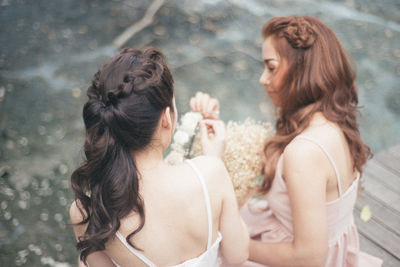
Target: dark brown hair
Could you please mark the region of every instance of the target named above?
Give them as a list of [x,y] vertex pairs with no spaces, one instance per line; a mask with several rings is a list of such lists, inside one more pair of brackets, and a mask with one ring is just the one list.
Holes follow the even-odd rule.
[[269,191],[274,177],[278,160],[284,149],[294,137],[298,135],[308,127],[313,115],[317,112],[321,112],[328,120],[337,124],[343,132],[348,143],[353,161],[353,168],[362,172],[362,167],[372,155],[369,147],[361,141],[357,122],[358,108],[358,94],[355,82],[355,71],[352,67],[348,56],[332,30],[318,19],[307,16],[289,16],[287,17],[274,17],[265,24],[262,30],[263,38],[271,37],[273,45],[285,67],[284,77],[279,77],[279,82],[271,81],[279,86],[278,94],[280,104],[278,118],[276,122],[276,134],[266,142],[264,149],[265,157],[265,180],[262,187],[263,191]]
[[79,238],[77,246],[81,260],[85,262],[88,255],[93,252],[105,249],[105,243],[114,236],[120,225],[120,220],[133,211],[140,215],[141,222],[138,228],[126,237],[127,241],[132,245],[128,239],[143,228],[145,221],[144,203],[139,194],[139,178],[133,154],[137,151],[147,147],[151,141],[163,110],[167,107],[173,108],[173,78],[166,64],[162,53],[153,48],[143,50],[125,49],[118,55],[114,57],[95,74],[87,91],[88,100],[83,109],[83,117],[86,130],[86,138],[84,146],[85,161],[82,166],[75,170],[71,177],[71,184],[75,199],[82,208],[81,212],[84,219],[80,224],[88,224],[85,234]]

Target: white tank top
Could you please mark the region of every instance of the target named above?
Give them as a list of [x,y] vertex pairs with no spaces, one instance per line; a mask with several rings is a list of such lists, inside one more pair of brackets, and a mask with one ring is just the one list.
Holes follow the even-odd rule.
[[[207,212],[208,224],[208,236],[207,247],[206,251],[199,256],[185,261],[177,265],[172,266],[175,267],[216,267],[220,266],[220,260],[218,257],[218,252],[220,243],[222,239],[222,236],[220,232],[218,232],[218,236],[213,244],[212,243],[212,216],[210,200],[207,188],[203,177],[198,169],[195,165],[191,160],[185,160],[192,168],[195,172],[202,186],[202,190],[204,195]],[[125,247],[147,265],[150,267],[157,267],[154,263],[139,251],[134,248],[127,242],[125,237],[121,235],[119,231],[115,234]],[[123,267],[118,265],[116,261],[112,259],[112,260],[117,267]]]

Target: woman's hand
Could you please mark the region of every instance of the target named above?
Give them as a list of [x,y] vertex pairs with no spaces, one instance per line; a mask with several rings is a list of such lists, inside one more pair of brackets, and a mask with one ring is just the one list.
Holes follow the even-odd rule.
[[202,120],[200,123],[201,138],[201,142],[203,150],[204,155],[210,156],[214,156],[222,158],[225,150],[226,139],[225,126],[223,121],[219,120]]
[[208,94],[200,92],[197,92],[195,96],[191,98],[190,102],[190,106],[192,110],[192,111],[201,113],[204,119],[217,120],[219,120],[219,101],[215,98],[211,98]]

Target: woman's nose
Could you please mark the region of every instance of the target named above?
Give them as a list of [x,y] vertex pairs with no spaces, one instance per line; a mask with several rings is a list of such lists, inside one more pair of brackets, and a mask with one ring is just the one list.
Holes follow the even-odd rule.
[[269,77],[268,76],[266,72],[267,71],[264,71],[261,76],[259,80],[260,84],[264,86],[268,86],[270,83]]

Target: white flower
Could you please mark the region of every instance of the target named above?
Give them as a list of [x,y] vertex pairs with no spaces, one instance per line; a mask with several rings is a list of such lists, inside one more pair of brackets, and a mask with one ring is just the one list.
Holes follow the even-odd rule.
[[174,135],[173,142],[171,145],[171,151],[167,157],[166,160],[169,164],[174,165],[183,162],[184,157],[186,153],[185,146],[195,134],[195,131],[199,121],[202,119],[202,114],[195,112],[189,112],[184,114],[181,119],[181,123],[177,125],[175,134]]
[[183,162],[183,154],[175,151],[171,151],[171,153],[166,157],[165,161],[171,165],[175,165]]
[[198,124],[198,122],[202,119],[202,115],[200,113],[194,112],[188,112],[182,117],[181,121],[180,130],[184,131],[186,133],[190,136],[193,136],[196,128]]
[[174,142],[179,145],[183,145],[182,146],[188,142],[189,140],[189,136],[186,132],[179,130],[175,133],[174,138]]

